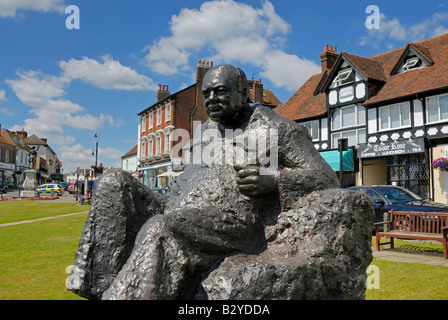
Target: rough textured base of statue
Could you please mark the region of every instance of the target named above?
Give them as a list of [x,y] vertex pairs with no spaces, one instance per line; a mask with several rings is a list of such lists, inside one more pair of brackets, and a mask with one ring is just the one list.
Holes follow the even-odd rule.
[[[185,173],[179,178],[181,186],[187,184],[201,188],[199,179],[207,181],[211,194],[198,196],[192,187],[187,197],[181,198],[174,196],[182,192],[182,188],[174,188],[171,199],[183,199],[171,202],[158,197],[128,174],[120,170],[104,174],[94,190],[91,209],[75,259],[75,265],[69,279],[68,289],[89,299],[364,299],[366,286],[366,270],[372,259],[370,237],[373,224],[373,210],[370,200],[362,194],[333,189],[316,191],[297,199],[289,210],[281,212],[272,199],[261,199],[248,210],[248,203],[231,196],[237,194],[233,183],[224,183],[208,175],[229,177],[232,169],[218,168],[213,173],[199,167],[196,174]],[[218,187],[228,188],[224,202],[222,195],[213,197]],[[262,220],[246,212],[261,212]],[[196,203],[198,207],[189,207],[189,201]]]
[[126,261],[133,248],[136,236],[142,225],[152,216],[159,213],[162,208],[152,199],[156,197],[147,187],[140,183],[135,183],[135,178],[121,170],[112,170],[107,174],[101,175],[97,182],[92,199],[90,213],[87,219],[75,258],[75,262],[66,288],[81,296],[90,299],[99,299],[104,291],[108,288]]
[[317,191],[299,200],[295,208],[279,215],[276,224],[266,227],[267,249],[259,255],[238,255],[229,257],[202,282],[206,298],[211,299],[364,299],[366,287],[366,269],[372,260],[371,245],[371,233],[373,222],[373,216],[370,201],[366,196],[335,189]]

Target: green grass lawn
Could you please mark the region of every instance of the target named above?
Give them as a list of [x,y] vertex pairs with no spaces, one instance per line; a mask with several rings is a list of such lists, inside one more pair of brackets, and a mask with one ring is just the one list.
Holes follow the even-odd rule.
[[69,213],[88,211],[90,207],[87,205],[81,205],[78,203],[66,203],[56,202],[52,200],[39,201],[31,200],[8,200],[4,201],[0,201],[0,224],[27,220],[53,216]]
[[[66,273],[66,268],[74,263],[74,257],[87,215],[87,213],[81,213],[77,215],[43,221],[0,227],[0,300],[69,300],[82,298],[66,290],[65,282],[69,274]],[[5,201],[0,203],[1,213],[4,222],[13,222],[17,210],[17,221],[26,220],[34,218],[89,210],[89,206],[81,206],[69,203],[53,203],[29,201]]]
[[[0,300],[76,300],[81,298],[67,290],[65,285],[68,275],[67,268],[73,264],[75,254],[84,225],[88,213],[81,213],[77,215],[23,224],[0,227]],[[379,271],[379,289],[367,289],[366,294],[367,300],[448,300],[448,268],[443,266],[436,266],[394,262],[374,258],[371,265],[377,266]],[[81,206],[69,203],[53,203],[25,201],[0,202],[1,215],[10,218],[2,220],[9,222],[14,221],[15,211],[22,212],[17,215],[17,220],[27,220],[33,217],[40,217],[88,210],[90,206]],[[396,240],[396,248],[401,248],[407,252],[411,251],[428,253],[442,252],[442,246],[437,244],[418,242],[411,242]]]
[[448,300],[448,283],[446,280],[448,277],[448,268],[444,266],[436,266],[420,264],[394,262],[378,259],[374,259],[371,264],[377,266],[379,271],[379,289],[368,289],[366,292],[366,300]]

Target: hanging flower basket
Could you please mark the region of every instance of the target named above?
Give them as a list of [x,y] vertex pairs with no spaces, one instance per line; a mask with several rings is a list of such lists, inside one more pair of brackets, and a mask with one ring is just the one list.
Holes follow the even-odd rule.
[[443,171],[448,171],[448,158],[444,157],[441,157],[436,159],[431,163],[431,167],[435,169],[437,169]]
[[140,172],[138,176],[140,178],[145,177],[145,173],[144,172]]

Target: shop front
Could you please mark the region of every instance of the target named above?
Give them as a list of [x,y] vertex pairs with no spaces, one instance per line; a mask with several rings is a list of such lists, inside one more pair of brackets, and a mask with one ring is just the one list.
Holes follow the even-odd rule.
[[423,138],[409,139],[399,141],[361,144],[356,152],[360,161],[360,170],[357,185],[394,185],[403,187],[410,190],[424,198],[430,198],[432,194],[430,184],[430,158],[429,149],[425,147],[424,137]]
[[146,185],[151,188],[168,188],[170,184],[170,177],[160,177],[159,175],[171,170],[172,166],[171,161],[164,161],[162,162],[139,168],[139,172],[144,174],[139,174],[141,181]]
[[321,151],[320,154],[335,172],[338,177],[339,181],[341,181],[341,159],[342,161],[342,186],[343,188],[355,185],[355,177],[357,169],[356,163],[355,159],[356,153],[353,152],[353,148],[349,148],[348,150],[341,151],[337,150]]
[[0,184],[2,184],[6,185],[10,187],[14,187],[15,181],[15,165],[13,164],[0,162]]

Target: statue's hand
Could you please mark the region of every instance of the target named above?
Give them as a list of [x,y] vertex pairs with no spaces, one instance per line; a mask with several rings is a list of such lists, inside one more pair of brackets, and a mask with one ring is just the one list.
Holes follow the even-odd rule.
[[277,181],[274,175],[260,175],[260,166],[254,166],[242,167],[236,164],[234,167],[237,173],[236,181],[240,192],[246,196],[255,197],[259,197],[268,193],[274,190],[277,186]]

